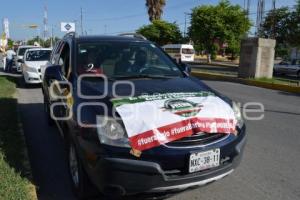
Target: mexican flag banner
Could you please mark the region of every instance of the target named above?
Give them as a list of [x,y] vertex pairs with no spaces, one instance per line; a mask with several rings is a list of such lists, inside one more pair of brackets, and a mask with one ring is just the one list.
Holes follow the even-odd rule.
[[235,133],[236,121],[232,108],[220,98],[209,92],[196,92],[194,93],[171,93],[151,95],[143,95],[135,97],[121,98],[111,99],[112,103],[121,117],[125,126],[132,148],[141,151],[148,149],[201,132],[210,133],[221,133],[228,134]]

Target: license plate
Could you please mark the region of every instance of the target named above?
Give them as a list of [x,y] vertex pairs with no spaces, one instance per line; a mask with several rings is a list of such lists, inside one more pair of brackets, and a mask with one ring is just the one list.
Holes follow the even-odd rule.
[[189,173],[191,173],[201,171],[207,169],[208,169],[219,166],[220,160],[220,149],[213,149],[215,150],[204,151],[206,152],[193,153],[190,155],[189,164]]

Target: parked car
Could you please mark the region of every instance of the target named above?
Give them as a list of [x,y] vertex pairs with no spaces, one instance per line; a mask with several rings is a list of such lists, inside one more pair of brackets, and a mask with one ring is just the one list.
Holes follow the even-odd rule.
[[274,67],[273,72],[274,70],[274,74],[288,75],[297,76],[299,79],[300,77],[300,60],[293,60],[291,61],[283,61],[278,64],[275,64]]
[[41,66],[46,64],[49,59],[50,59],[50,55],[52,50],[49,48],[34,48],[30,49],[27,49],[22,60],[19,60],[20,63],[22,63],[22,73],[26,84],[37,84],[42,82],[41,75]]
[[27,49],[35,48],[39,48],[41,47],[30,45],[22,45],[20,46],[19,46],[17,50],[17,54],[15,58],[15,63],[14,67],[15,67],[17,72],[22,72],[22,62],[21,62]]
[[80,198],[88,196],[91,185],[105,195],[117,197],[130,196],[157,196],[178,192],[218,180],[232,173],[239,163],[241,159],[246,140],[246,130],[238,104],[226,97],[211,89],[200,80],[189,75],[188,67],[184,64],[179,65],[157,45],[136,34],[131,34],[120,36],[77,36],[73,33],[69,33],[62,39],[61,44],[56,51],[52,53],[53,60],[52,65],[46,68],[42,86],[44,101],[45,115],[50,125],[56,124],[65,141],[70,177],[75,194]]
[[162,47],[169,55],[179,63],[182,62],[193,62],[194,60],[195,55],[195,51],[193,45],[185,44],[169,44]]

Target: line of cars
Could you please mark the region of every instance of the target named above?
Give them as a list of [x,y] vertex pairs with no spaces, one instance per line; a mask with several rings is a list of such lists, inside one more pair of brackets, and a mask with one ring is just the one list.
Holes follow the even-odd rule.
[[25,46],[19,46],[15,57],[15,65],[16,71],[23,74],[23,77],[26,84],[38,84],[42,82],[42,75],[41,73],[42,69],[47,63],[49,61],[52,50],[51,48],[44,48],[37,46],[23,45]]

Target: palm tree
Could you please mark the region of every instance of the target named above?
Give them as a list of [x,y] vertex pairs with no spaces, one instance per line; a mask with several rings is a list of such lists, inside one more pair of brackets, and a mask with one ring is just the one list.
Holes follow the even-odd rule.
[[153,20],[158,20],[160,19],[162,14],[163,14],[163,7],[165,6],[166,2],[166,0],[146,0],[146,6],[148,10],[149,19],[152,23]]

